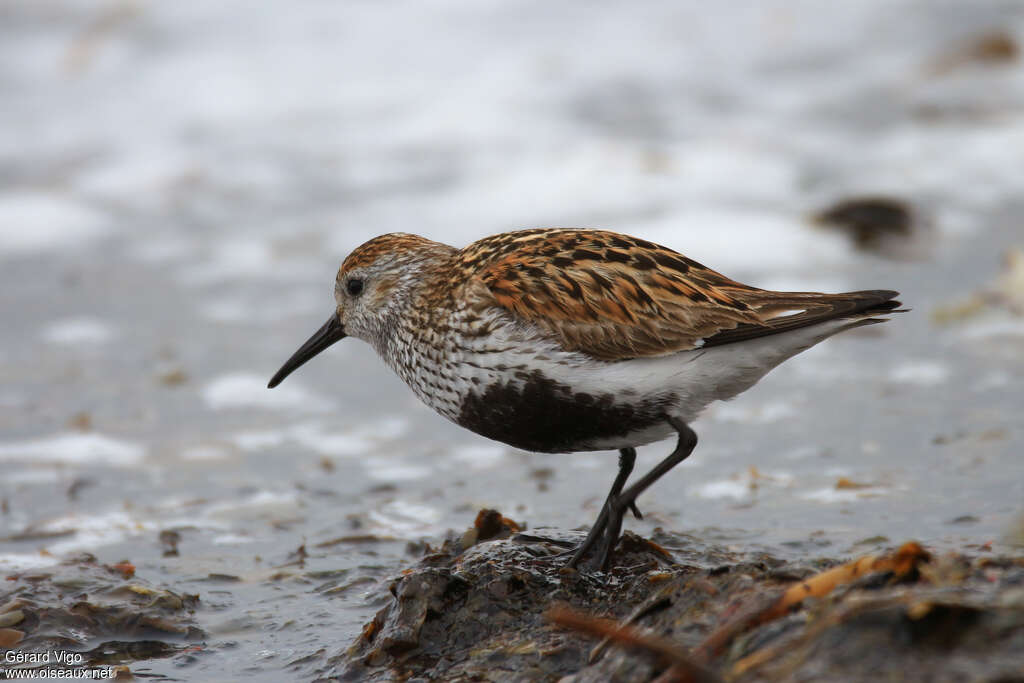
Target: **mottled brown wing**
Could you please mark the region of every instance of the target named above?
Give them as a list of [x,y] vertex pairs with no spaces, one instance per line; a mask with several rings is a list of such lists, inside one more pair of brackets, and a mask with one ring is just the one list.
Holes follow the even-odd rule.
[[605,231],[545,229],[506,233],[476,242],[458,254],[467,276],[484,284],[495,302],[518,319],[529,322],[551,333],[563,347],[608,360],[663,355],[700,346],[702,340],[724,330],[763,323],[761,315],[743,300],[746,295],[761,291],[741,284],[671,250],[643,240]]
[[468,246],[456,256],[469,280],[483,284],[495,303],[513,316],[548,331],[565,349],[579,351],[604,360],[659,356],[690,349],[742,341],[845,317],[888,313],[900,305],[891,299],[898,293],[882,290],[836,294],[771,292],[738,283],[672,250],[644,240],[610,232],[594,230],[541,229],[499,234]]

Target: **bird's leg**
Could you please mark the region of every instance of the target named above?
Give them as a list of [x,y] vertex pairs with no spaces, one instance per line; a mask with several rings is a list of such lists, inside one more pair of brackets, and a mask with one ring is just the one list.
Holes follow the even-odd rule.
[[[607,498],[606,503],[620,493],[626,482],[634,467],[636,456],[635,448],[620,449],[619,466],[619,471]],[[643,516],[634,502],[629,506],[636,519],[642,520]]]
[[[575,550],[567,566],[575,567],[586,553],[590,550],[600,537],[606,525],[610,507],[619,495],[634,467],[636,456],[635,448],[620,448],[619,470],[597,519],[594,523],[586,539]],[[638,520],[643,518],[636,506],[632,504],[631,508]]]
[[[609,500],[600,550],[600,562],[599,566],[602,570],[607,568],[615,545],[618,540],[624,515],[627,510],[634,508],[637,497],[664,475],[690,455],[697,443],[697,435],[687,424],[672,417],[665,418],[680,435],[675,450],[649,472],[628,488]],[[572,562],[579,562],[578,558],[574,557]]]

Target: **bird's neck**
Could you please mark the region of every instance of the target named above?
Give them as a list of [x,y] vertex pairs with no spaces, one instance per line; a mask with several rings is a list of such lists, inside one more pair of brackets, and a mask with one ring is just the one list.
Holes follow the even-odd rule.
[[448,325],[444,318],[444,311],[436,311],[437,315],[433,320],[412,315],[397,319],[386,342],[376,350],[391,369],[409,386],[419,399],[449,419],[455,420],[459,406],[457,386],[459,382],[458,361],[446,332]]
[[450,285],[446,280],[443,269],[433,267],[409,268],[403,276],[402,289],[392,297],[386,309],[382,311],[376,322],[377,327],[368,339],[379,355],[421,398],[430,403],[423,394],[426,385],[434,381],[430,375],[436,374],[438,361],[444,353],[445,335],[450,325],[451,312],[450,299],[441,295],[450,291]]

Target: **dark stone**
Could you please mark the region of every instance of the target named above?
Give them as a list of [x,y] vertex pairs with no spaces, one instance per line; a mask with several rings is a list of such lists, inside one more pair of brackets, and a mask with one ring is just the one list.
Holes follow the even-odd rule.
[[[911,572],[898,580],[889,572],[877,572],[839,587],[826,596],[791,606],[787,613],[769,619],[766,612],[786,590],[836,564],[834,558],[795,562],[758,551],[744,552],[709,544],[696,537],[657,531],[654,542],[626,533],[620,547],[621,555],[606,573],[566,571],[556,556],[565,541],[579,540],[582,534],[542,528],[531,538],[519,536],[464,548],[454,541],[402,572],[384,606],[349,647],[328,659],[320,681],[460,680],[465,681],[554,681],[643,683],[659,677],[675,680],[653,651],[613,643],[596,651],[597,637],[554,625],[548,617],[553,606],[563,605],[586,617],[614,620],[669,645],[683,657],[702,663],[710,670],[709,680],[764,681],[1019,681],[1024,661],[1024,606],[1019,595],[1024,576],[1024,558],[985,553],[981,558],[952,553],[922,560],[930,572]],[[716,647],[707,646],[723,630],[733,633]]]

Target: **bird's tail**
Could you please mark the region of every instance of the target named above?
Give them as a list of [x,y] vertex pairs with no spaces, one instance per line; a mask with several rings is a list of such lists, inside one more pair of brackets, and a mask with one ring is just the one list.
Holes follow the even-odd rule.
[[889,290],[871,290],[834,294],[827,294],[808,292],[772,292],[761,290],[754,290],[744,294],[744,302],[762,317],[762,322],[742,324],[734,328],[722,331],[705,339],[703,347],[717,346],[782,333],[831,321],[849,321],[849,325],[836,325],[826,336],[854,327],[885,321],[881,316],[904,311],[901,302],[894,298],[900,293]]

